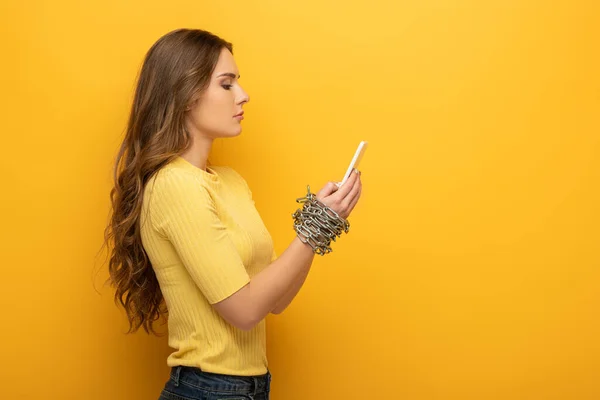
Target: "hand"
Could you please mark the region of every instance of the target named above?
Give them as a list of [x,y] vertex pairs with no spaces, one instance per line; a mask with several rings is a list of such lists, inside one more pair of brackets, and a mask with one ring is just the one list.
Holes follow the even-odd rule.
[[333,182],[328,182],[316,195],[317,199],[327,206],[335,211],[342,218],[347,219],[350,214],[356,205],[360,197],[362,189],[362,185],[359,171],[355,169],[345,183],[339,187]]

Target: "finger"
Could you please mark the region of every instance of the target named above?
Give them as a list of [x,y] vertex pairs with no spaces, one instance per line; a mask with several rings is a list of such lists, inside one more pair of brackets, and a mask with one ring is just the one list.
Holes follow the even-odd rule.
[[353,198],[349,206],[349,213],[352,212],[355,207],[361,196],[362,190],[362,183],[361,185],[358,194]]
[[349,205],[346,212],[346,218],[348,218],[350,216],[359,200],[361,196],[362,190],[362,186],[361,186],[357,194],[352,200]]
[[321,199],[326,197],[337,191],[338,191],[338,189],[337,185],[333,182],[329,182],[317,193],[317,198],[321,198]]
[[358,176],[358,174],[354,171],[353,171],[347,181],[342,185],[341,186],[336,194],[336,197],[340,200],[344,199],[347,195],[352,189],[356,180],[357,180]]
[[357,175],[357,177],[351,190],[342,201],[342,206],[346,208],[348,208],[352,201],[357,195],[360,190],[361,186],[361,182],[359,177]]
[[354,193],[349,194],[347,198],[348,204],[348,208],[350,211],[353,207],[353,204],[356,204],[360,195],[362,191],[362,182],[359,176],[358,184],[357,182],[358,187],[358,191]]

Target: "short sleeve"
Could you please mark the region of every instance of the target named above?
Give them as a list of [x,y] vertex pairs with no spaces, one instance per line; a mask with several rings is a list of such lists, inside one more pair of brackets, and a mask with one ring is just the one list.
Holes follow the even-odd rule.
[[163,172],[157,179],[153,188],[150,213],[153,225],[171,242],[193,280],[210,303],[214,304],[230,296],[248,283],[250,278],[225,226],[219,216],[213,198],[201,179],[189,173],[178,171],[160,171]]

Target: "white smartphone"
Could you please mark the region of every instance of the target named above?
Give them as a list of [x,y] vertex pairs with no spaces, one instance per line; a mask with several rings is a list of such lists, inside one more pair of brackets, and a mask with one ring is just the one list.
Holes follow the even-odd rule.
[[338,183],[338,187],[342,185],[347,181],[351,174],[354,168],[358,168],[359,164],[363,157],[368,145],[368,141],[361,141],[358,146],[358,147],[350,164],[342,181]]

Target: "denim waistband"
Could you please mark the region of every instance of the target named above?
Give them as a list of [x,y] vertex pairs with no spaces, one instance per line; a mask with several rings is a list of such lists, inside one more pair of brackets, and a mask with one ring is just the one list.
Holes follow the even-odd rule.
[[170,378],[177,387],[181,384],[209,391],[228,392],[242,394],[270,393],[271,375],[269,371],[266,374],[253,376],[245,376],[221,374],[206,372],[196,367],[182,366],[174,366],[171,370]]

